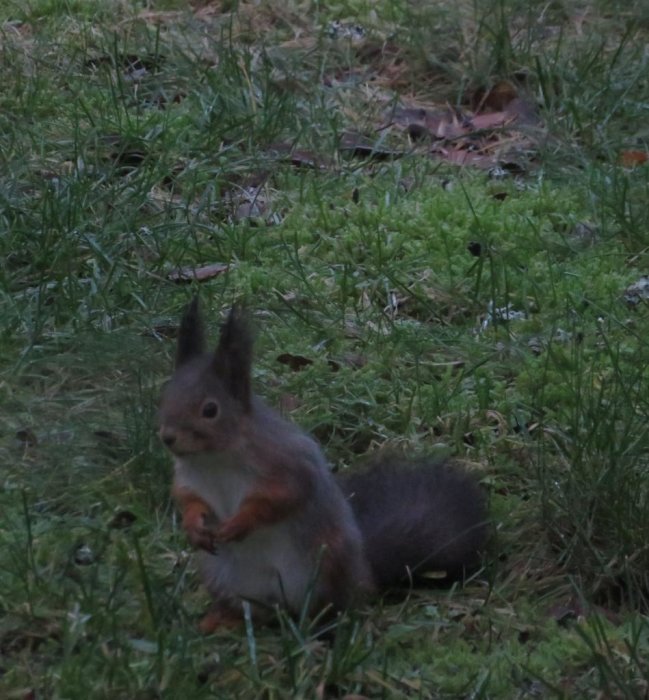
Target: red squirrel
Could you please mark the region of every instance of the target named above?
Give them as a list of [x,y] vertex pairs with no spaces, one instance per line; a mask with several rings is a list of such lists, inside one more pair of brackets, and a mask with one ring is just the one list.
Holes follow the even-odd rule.
[[254,618],[266,621],[277,605],[298,616],[304,609],[314,614],[327,609],[337,611],[353,606],[377,589],[399,582],[421,567],[457,574],[478,564],[487,533],[484,495],[474,479],[463,470],[436,462],[405,466],[396,459],[386,460],[363,472],[335,480],[317,442],[254,395],[251,387],[252,337],[243,312],[235,306],[222,326],[217,351],[206,351],[203,327],[196,297],[185,310],[179,331],[174,374],[164,390],[160,410],[160,438],[175,457],[172,494],[182,514],[182,525],[191,544],[198,550],[199,570],[214,603],[200,625],[204,633],[242,621],[244,600],[248,602]]

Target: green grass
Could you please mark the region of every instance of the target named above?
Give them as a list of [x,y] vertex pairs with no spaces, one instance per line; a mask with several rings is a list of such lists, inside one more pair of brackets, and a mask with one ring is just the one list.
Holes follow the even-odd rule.
[[[0,8],[0,162],[0,696],[11,698],[334,698],[352,694],[376,698],[646,697],[648,684],[649,454],[647,383],[649,315],[646,301],[627,304],[624,291],[647,272],[648,166],[627,170],[618,164],[622,151],[647,149],[646,10],[640,2],[436,4],[424,10],[408,3],[306,3],[189,7],[186,3],[32,2]],[[462,589],[413,591],[402,601],[383,600],[341,619],[328,637],[283,618],[274,629],[253,628],[202,638],[195,624],[206,603],[169,497],[170,464],[155,435],[157,398],[173,362],[173,330],[184,304],[199,289],[213,333],[233,300],[246,300],[258,328],[256,390],[320,439],[333,465],[348,469],[379,445],[401,443],[414,452],[443,451],[471,464],[489,492],[495,535],[483,569]],[[385,106],[399,94],[438,104],[468,105],[475,90],[511,79],[539,105],[546,129],[519,157],[526,172],[500,180],[433,160],[395,131],[377,132]],[[339,147],[345,131],[360,131],[406,155],[383,161],[352,158]],[[167,278],[176,267],[228,262],[230,271],[198,285],[178,285]],[[318,158],[324,167],[294,167],[276,146],[290,143]],[[331,20],[363,25],[364,44],[332,37]],[[312,362],[298,373],[276,360],[285,352]]]

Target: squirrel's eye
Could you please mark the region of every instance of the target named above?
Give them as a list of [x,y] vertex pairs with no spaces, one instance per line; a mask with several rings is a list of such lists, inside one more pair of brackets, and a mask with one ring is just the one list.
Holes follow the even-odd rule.
[[208,401],[203,405],[202,412],[203,417],[208,418],[213,418],[217,416],[218,412],[218,406],[216,402],[212,401]]

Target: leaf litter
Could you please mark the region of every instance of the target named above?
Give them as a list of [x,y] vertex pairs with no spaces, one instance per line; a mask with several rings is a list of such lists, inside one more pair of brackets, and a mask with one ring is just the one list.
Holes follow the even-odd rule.
[[[466,107],[420,100],[413,89],[413,67],[408,52],[395,40],[354,22],[334,21],[322,29],[331,46],[348,47],[356,59],[353,65],[319,78],[328,106],[340,114],[343,128],[337,149],[339,156],[377,161],[391,160],[410,154],[484,170],[497,179],[525,171],[543,130],[535,105],[513,81],[502,80],[487,88],[481,87],[469,94]],[[257,161],[254,171],[222,189],[220,198],[200,218],[214,216],[233,223],[246,221],[253,226],[270,226],[281,223],[284,214],[273,209],[274,194],[267,181],[283,165],[324,171],[339,168],[338,159],[300,145],[297,139],[275,141],[259,152],[262,162]],[[194,18],[210,26],[229,16],[236,25],[231,27],[233,41],[242,34],[261,36],[260,25],[275,26],[281,22],[293,35],[279,45],[279,51],[296,54],[313,49],[317,38],[297,14],[269,7],[262,13],[255,4],[241,3],[236,13],[223,12],[215,3],[201,3],[194,7]],[[121,70],[135,83],[152,80],[165,69],[166,57],[153,54],[102,54],[87,60],[85,69],[96,70],[104,66],[111,70]],[[186,86],[175,86],[172,75],[149,87],[143,106],[161,109],[186,97]],[[226,263],[196,264],[171,270],[167,278],[176,283],[204,282],[228,270]],[[116,166],[126,172],[138,167],[148,155],[145,144],[121,144],[109,155]],[[181,20],[178,13],[149,13],[140,13],[140,19],[175,33]],[[176,186],[170,192],[162,182],[151,189],[150,200],[164,205],[172,201],[182,207],[185,198]],[[205,53],[205,60],[218,70],[218,59],[207,41],[198,51]],[[421,90],[430,93],[426,78],[422,75]],[[308,62],[303,78],[308,80]],[[279,81],[286,84],[288,75]]]
[[[216,2],[190,2],[194,20],[213,28],[228,21],[228,31],[232,41],[265,35],[269,28],[281,28],[285,38],[263,52],[272,63],[272,57],[294,55],[298,60],[306,58],[322,40],[329,41],[333,55],[351,53],[351,58],[338,65],[319,75],[320,66],[301,61],[303,76],[285,74],[279,81],[285,89],[301,91],[312,87],[316,75],[325,94],[327,109],[339,114],[342,127],[337,151],[343,156],[379,160],[392,159],[411,154],[488,171],[498,168],[501,175],[526,172],[545,133],[536,103],[525,91],[525,76],[519,74],[465,92],[461,104],[449,105],[448,96],[458,90],[449,83],[450,68],[445,65],[444,85],[439,85],[440,69],[428,66],[422,70],[406,44],[400,44],[397,33],[387,34],[352,21],[334,20],[320,27],[307,24],[298,12],[276,6],[261,6],[252,2],[237,3],[237,12],[229,12]],[[330,157],[298,145],[278,142],[267,149],[275,166],[288,162],[296,167],[331,169],[335,166]],[[138,19],[158,27],[165,25],[171,31],[182,22],[182,13],[145,11],[138,13]],[[213,50],[206,41],[204,46],[192,48],[193,52],[205,53],[205,60],[214,61]],[[127,69],[145,64],[140,56],[125,56]],[[168,89],[163,104],[175,101],[175,95]],[[437,103],[429,98],[437,93],[441,99]],[[275,70],[284,75],[280,60]],[[459,60],[451,50],[450,62]]]

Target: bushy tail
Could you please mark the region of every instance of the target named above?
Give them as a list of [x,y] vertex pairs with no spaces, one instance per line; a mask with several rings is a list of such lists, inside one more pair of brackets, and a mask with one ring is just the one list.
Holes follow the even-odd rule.
[[382,456],[361,473],[341,476],[339,482],[349,500],[364,538],[366,552],[378,587],[387,587],[428,572],[445,572],[447,578],[457,578],[478,565],[486,542],[488,531],[485,495],[473,476],[459,466],[445,461],[426,460],[410,461],[394,456]]

